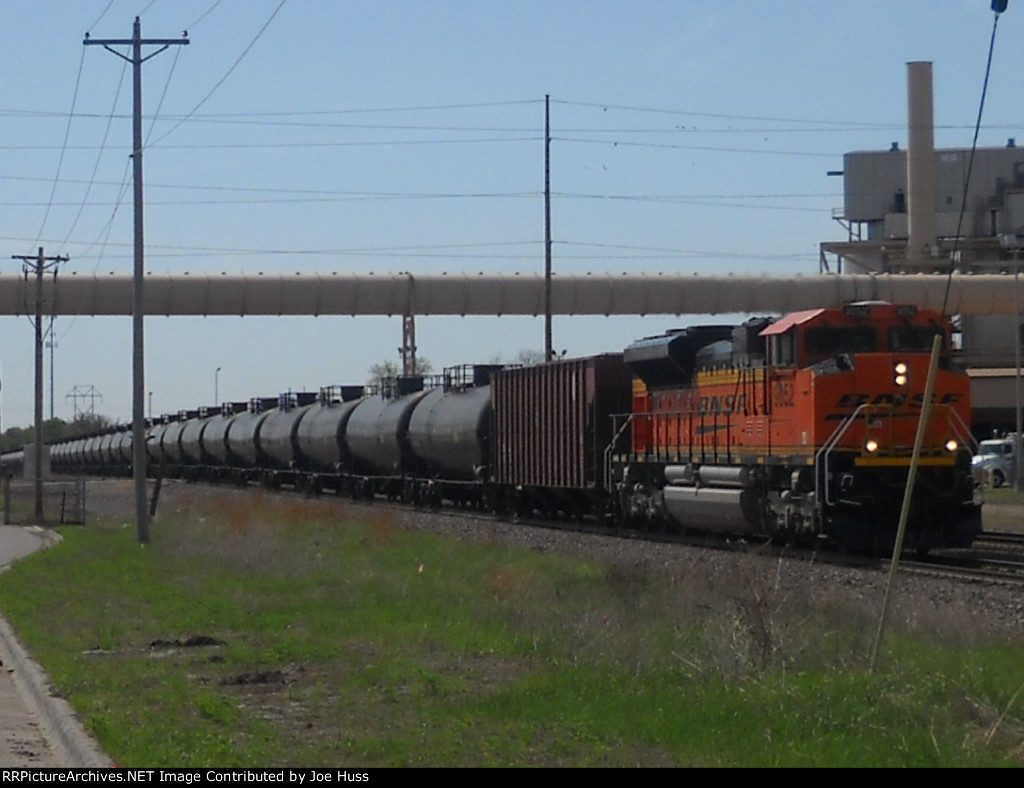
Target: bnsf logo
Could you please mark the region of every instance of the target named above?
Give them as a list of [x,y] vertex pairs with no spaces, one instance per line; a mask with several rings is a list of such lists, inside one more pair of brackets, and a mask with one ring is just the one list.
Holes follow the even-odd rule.
[[[837,408],[855,408],[865,404],[876,405],[889,405],[897,408],[909,403],[911,407],[919,407],[923,406],[924,396],[922,392],[912,396],[901,394],[882,393],[874,396],[864,393],[843,394],[836,403]],[[932,404],[954,404],[960,402],[960,393],[947,393],[942,395],[933,394]]]
[[[737,395],[733,394],[722,396],[706,396],[700,397],[688,396],[679,400],[678,407],[685,412],[730,414],[740,411],[745,411],[747,407],[747,397],[745,392]],[[668,410],[672,408],[672,396],[662,399],[656,399],[656,406],[661,409]]]

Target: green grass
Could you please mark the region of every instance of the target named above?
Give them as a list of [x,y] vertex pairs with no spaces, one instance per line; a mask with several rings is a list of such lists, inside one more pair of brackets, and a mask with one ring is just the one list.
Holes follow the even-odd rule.
[[1005,486],[995,489],[987,488],[983,491],[983,501],[1001,504],[1008,504],[1024,506],[1024,491],[1017,491],[1011,486]]
[[[358,518],[310,501],[223,495],[204,505],[190,488],[165,491],[164,511],[146,547],[136,544],[133,529],[118,522],[64,530],[64,544],[22,562],[0,578],[0,607],[112,757],[124,766],[633,766],[889,766],[1020,765],[1024,752],[1022,643],[984,642],[963,622],[892,634],[883,673],[865,670],[874,624],[870,614],[831,593],[814,600],[796,599],[776,586],[769,561],[754,558],[731,576],[694,579],[625,564],[606,564],[483,541],[460,541],[400,528],[385,511]],[[224,645],[189,647],[172,644],[202,634]]]

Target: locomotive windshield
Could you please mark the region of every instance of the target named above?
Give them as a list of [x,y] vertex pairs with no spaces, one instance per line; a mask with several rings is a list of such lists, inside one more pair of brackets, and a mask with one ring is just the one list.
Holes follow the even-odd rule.
[[878,351],[878,341],[876,329],[869,326],[855,326],[851,327],[811,327],[806,330],[805,337],[805,348],[807,353],[814,357],[836,355],[844,353],[872,353]]
[[934,337],[939,334],[943,339],[943,350],[945,346],[945,333],[941,327],[933,326],[897,326],[890,329],[889,334],[890,349],[895,352],[931,352]]

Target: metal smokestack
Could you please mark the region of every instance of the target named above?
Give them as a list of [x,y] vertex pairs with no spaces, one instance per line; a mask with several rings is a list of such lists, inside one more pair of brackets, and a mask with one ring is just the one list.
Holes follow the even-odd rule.
[[908,90],[908,171],[907,176],[908,238],[907,259],[910,266],[923,266],[929,263],[932,254],[936,247],[935,217],[936,207],[935,203],[936,185],[933,114],[932,62],[909,62],[907,66]]

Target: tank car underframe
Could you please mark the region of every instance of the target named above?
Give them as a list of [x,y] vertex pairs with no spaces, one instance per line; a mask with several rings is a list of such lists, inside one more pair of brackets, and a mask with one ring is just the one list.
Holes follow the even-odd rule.
[[[669,464],[622,457],[614,465],[614,516],[623,526],[646,530],[689,530],[758,537],[801,544],[821,542],[853,552],[890,552],[895,539],[910,460],[883,467],[858,467],[854,453],[835,452],[825,468],[811,462],[763,461],[732,465]],[[969,546],[980,529],[980,507],[973,502],[970,487],[969,461],[959,456],[955,465],[919,466],[904,547],[924,552],[931,548]]]

